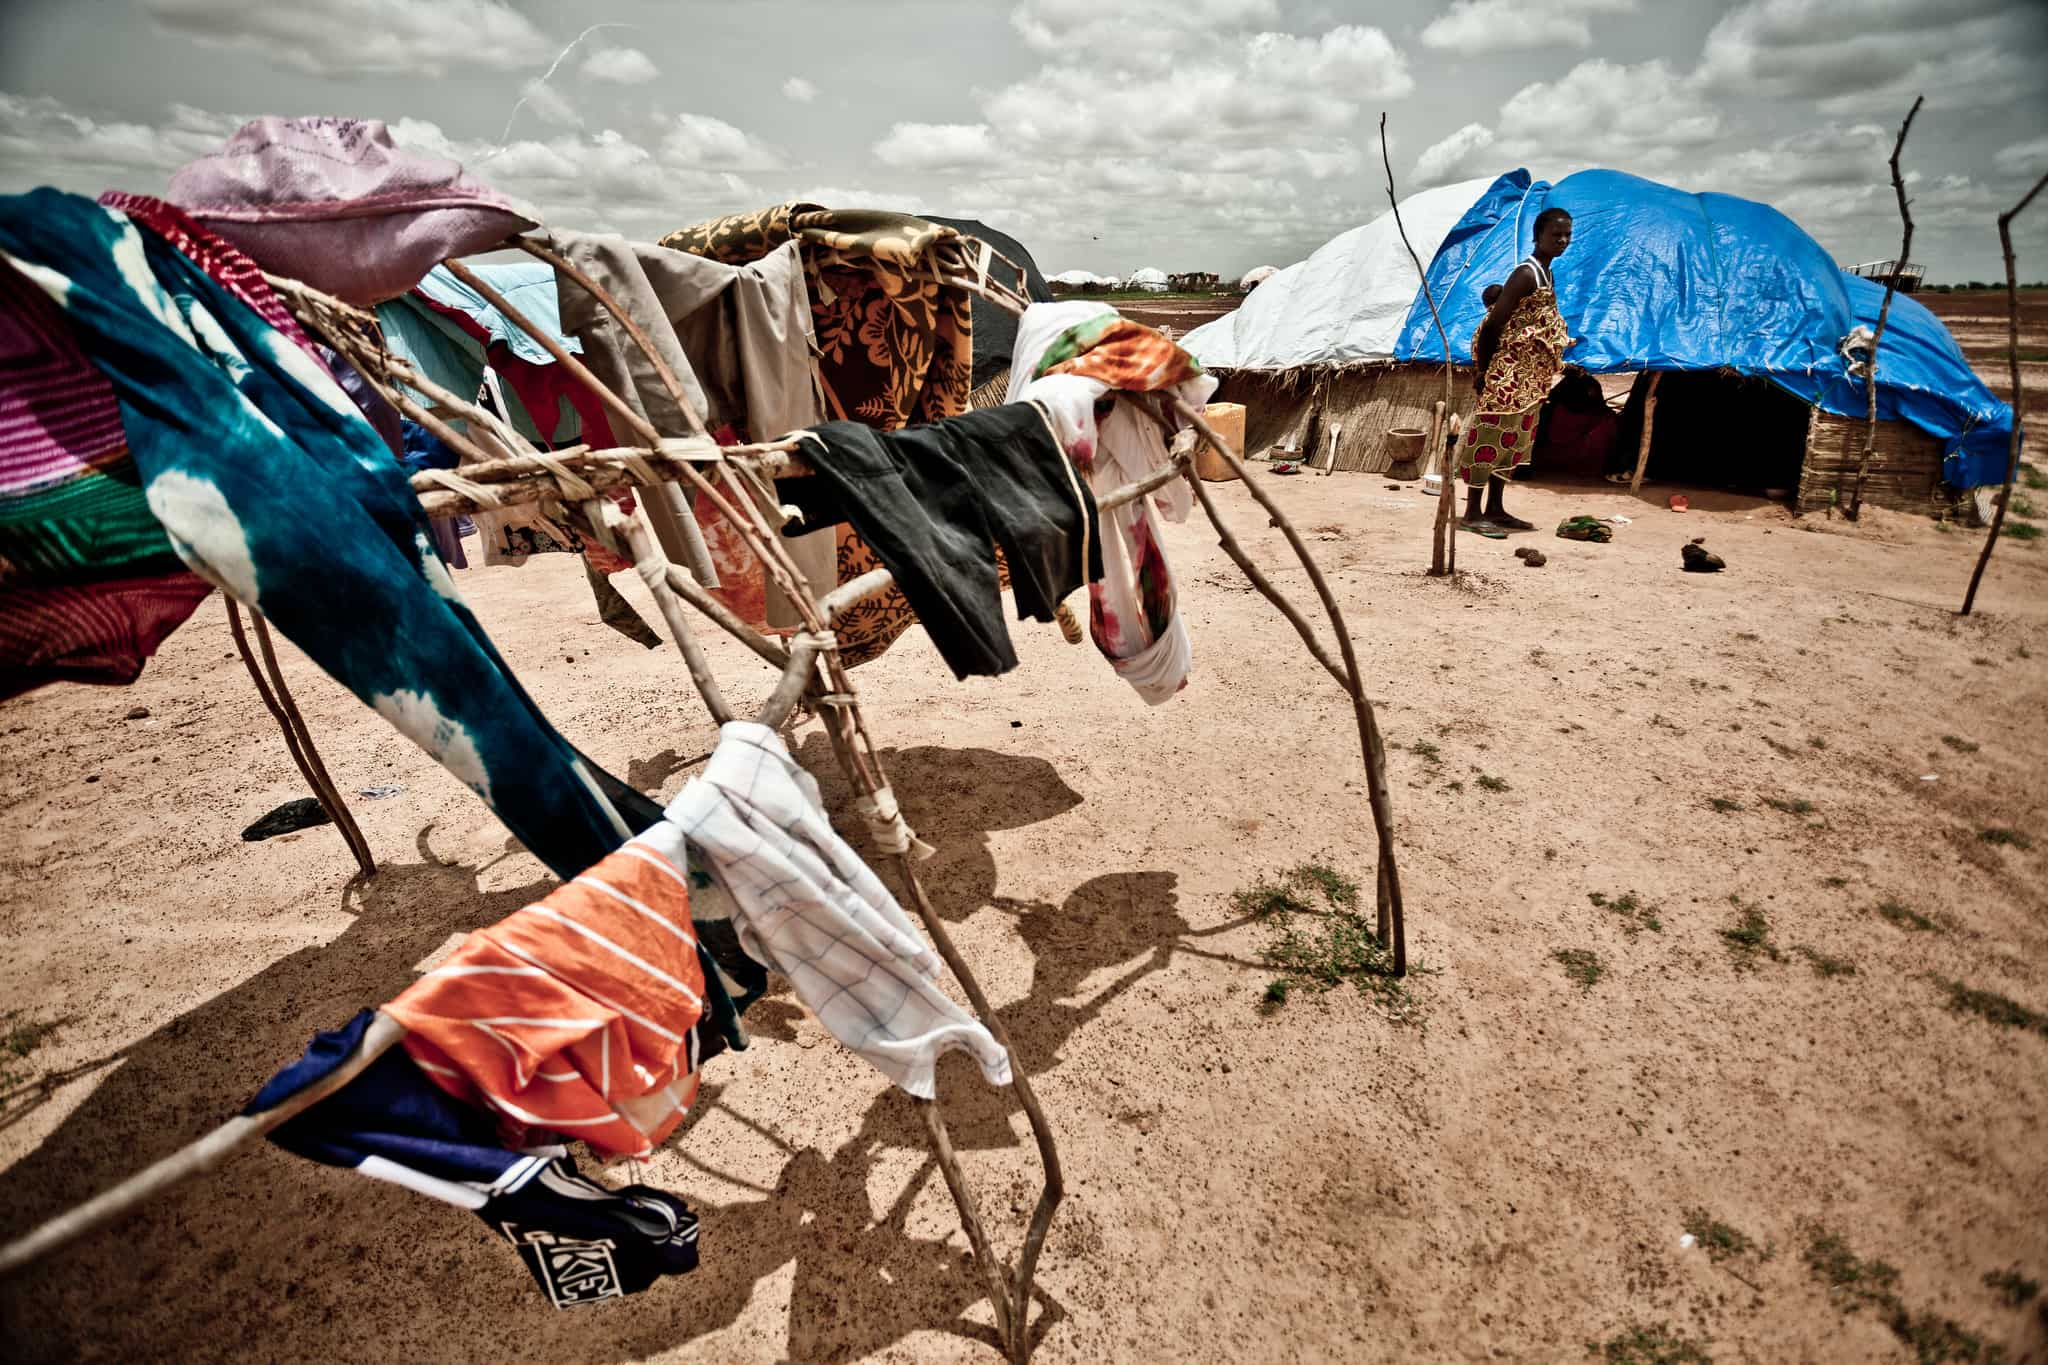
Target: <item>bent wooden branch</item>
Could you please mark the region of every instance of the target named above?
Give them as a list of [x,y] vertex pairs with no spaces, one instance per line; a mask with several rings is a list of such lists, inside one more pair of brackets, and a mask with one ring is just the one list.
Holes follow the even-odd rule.
[[0,1248],[0,1275],[15,1272],[82,1236],[120,1218],[175,1184],[211,1168],[250,1140],[268,1132],[342,1088],[403,1037],[404,1029],[397,1021],[379,1011],[355,1048],[327,1075],[268,1110],[237,1117],[90,1200],[46,1222],[23,1237]]
[[1886,288],[1870,346],[1866,377],[1867,431],[1846,516],[1853,521],[1859,519],[1864,488],[1877,437],[1877,376],[1878,354],[1899,275],[1908,265],[1914,229],[1900,167],[1900,156],[1912,123],[1924,102],[1924,96],[1918,96],[1903,121],[1889,161],[1892,184],[1903,225],[1902,245],[1893,270],[1887,277]]
[[[1387,114],[1383,111],[1378,125],[1387,192],[1399,235],[1417,271],[1423,295],[1444,350],[1444,379],[1445,395],[1442,413],[1452,413],[1455,408],[1451,346],[1424,267],[1405,230],[1391,168],[1386,132]],[[1444,509],[1454,505],[1450,492],[1450,469],[1446,458],[1443,474],[1444,482],[1433,539],[1430,576],[1442,576],[1454,571],[1456,521]],[[1436,439],[1436,425],[1432,423],[1432,446]],[[1450,546],[1446,549],[1447,529]]]
[[1998,226],[2006,272],[2008,312],[2008,362],[2012,388],[2012,427],[2009,439],[2008,467],[2003,486],[1984,544],[1972,574],[1959,614],[1966,616],[1972,612],[1975,597],[2003,525],[2011,499],[2022,451],[2024,398],[2018,341],[2019,331],[2019,306],[2016,261],[2011,239],[2011,223],[2048,184],[2048,174],[2044,174],[2014,208],[1999,217]]
[[317,801],[335,825],[365,878],[375,875],[377,869],[371,850],[319,756],[310,733],[287,688],[262,616],[252,611],[252,619],[269,675],[269,681],[259,668],[244,631],[239,605],[233,597],[224,595],[229,623],[236,646],[265,706],[281,730],[291,756]]
[[[1263,575],[1249,571],[1249,559],[1221,519],[1213,501],[1191,469],[1187,474],[1225,549],[1258,588],[1296,627],[1313,654],[1329,670],[1352,701],[1367,776],[1368,796],[1377,842],[1377,896],[1381,945],[1392,949],[1394,975],[1406,975],[1405,918],[1393,840],[1390,793],[1385,780],[1384,748],[1373,708],[1365,691],[1352,640],[1341,610],[1323,574],[1295,527],[1231,446],[1208,423],[1204,415],[1175,394],[1164,395],[1178,416],[1197,430],[1223,458],[1290,545],[1302,565],[1327,614],[1343,661],[1342,671],[1333,666],[1305,619]],[[1157,408],[1146,407],[1160,420]]]

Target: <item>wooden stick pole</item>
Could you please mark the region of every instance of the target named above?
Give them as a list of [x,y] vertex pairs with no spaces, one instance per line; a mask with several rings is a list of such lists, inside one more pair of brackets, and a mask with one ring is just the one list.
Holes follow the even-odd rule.
[[85,1235],[116,1220],[181,1181],[216,1166],[226,1156],[250,1140],[268,1132],[342,1088],[403,1037],[403,1026],[379,1011],[355,1049],[330,1073],[268,1110],[233,1119],[94,1198],[50,1220],[0,1250],[0,1275],[13,1273]]
[[1630,484],[1631,493],[1639,492],[1642,483],[1651,449],[1654,419],[1657,402],[1657,389],[1663,371],[1652,371],[1647,387],[1642,427],[1639,439],[1638,454]]
[[1892,184],[1903,225],[1903,236],[1900,252],[1887,279],[1885,292],[1871,342],[1866,376],[1867,428],[1847,515],[1851,521],[1859,520],[1864,488],[1877,437],[1877,376],[1878,354],[1899,275],[1908,265],[1914,229],[1900,167],[1900,156],[1911,125],[1924,101],[1924,96],[1917,96],[1903,122],[1889,160]]
[[1960,612],[1964,617],[1971,614],[1975,597],[2001,530],[2012,495],[2022,451],[2024,398],[2018,345],[2019,329],[2019,305],[2016,263],[2010,232],[2011,223],[2048,184],[2048,174],[2044,174],[2014,208],[1999,217],[1998,225],[2006,272],[2008,312],[2008,362],[2012,388],[2011,408],[2012,416],[2007,473],[1985,542],[1973,571]]
[[608,502],[603,505],[604,517],[614,533],[624,539],[636,569],[648,588],[685,661],[687,669],[714,722],[721,726],[734,719],[709,663],[668,580],[673,569],[645,525]]
[[315,782],[325,794],[324,800],[332,803],[331,814],[353,850],[366,877],[375,875],[376,867],[368,845],[339,790],[326,769],[307,726],[289,689],[277,658],[266,620],[261,614],[252,611],[251,621],[260,651],[282,710],[297,738]]
[[915,1100],[925,1124],[932,1151],[958,1209],[978,1266],[986,1281],[997,1329],[1006,1344],[1013,1344],[1016,1336],[1012,1301],[1001,1263],[995,1256],[975,1200],[953,1147],[938,1104],[933,1100]]
[[[1378,123],[1383,163],[1387,180],[1386,188],[1399,234],[1417,272],[1423,295],[1443,347],[1445,396],[1440,412],[1454,412],[1452,352],[1447,332],[1427,277],[1427,272],[1406,233],[1395,188],[1386,135],[1387,116],[1384,110]],[[1456,523],[1454,518],[1447,519],[1441,509],[1445,502],[1440,496],[1440,510],[1433,536],[1430,576],[1441,576],[1454,572]],[[1447,497],[1450,483],[1450,471],[1447,466],[1444,470],[1444,490]]]
[[809,634],[799,634],[792,639],[790,647],[790,661],[778,683],[756,717],[757,723],[775,729],[780,729],[813,682],[816,662],[820,651],[817,639]]
[[1432,576],[1455,575],[1456,535],[1456,450],[1462,427],[1460,416],[1453,411],[1447,418],[1443,449],[1439,453],[1441,474],[1433,537]]
[[302,720],[295,726],[296,707],[289,702],[261,616],[254,616],[266,660],[272,664],[272,678],[287,701],[283,705],[260,669],[244,630],[238,602],[224,594],[229,623],[237,648],[265,706],[282,732],[287,748],[312,793],[334,824],[365,877],[374,876],[376,867],[367,843],[311,747],[311,735],[305,732]]

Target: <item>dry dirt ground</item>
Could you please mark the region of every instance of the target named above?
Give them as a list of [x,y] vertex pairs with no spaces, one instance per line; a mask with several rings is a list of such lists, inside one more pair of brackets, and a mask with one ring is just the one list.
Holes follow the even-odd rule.
[[[1407,1024],[1348,986],[1262,1012],[1273,929],[1236,909],[1231,893],[1315,857],[1371,886],[1371,841],[1348,707],[1197,523],[1172,529],[1168,547],[1196,644],[1196,678],[1170,705],[1148,710],[1089,648],[1023,629],[1013,675],[958,685],[916,634],[858,674],[910,819],[938,848],[930,883],[1057,1123],[1070,1191],[1043,1256],[1040,1360],[1572,1360],[1639,1327],[1706,1341],[1720,1362],[1913,1360],[1878,1306],[1843,1312],[1803,1260],[1816,1226],[1897,1268],[1896,1302],[2037,1362],[2048,1354],[2037,1306],[2005,1307],[1985,1273],[2048,1274],[2048,1025],[1951,1009],[1948,981],[2048,1010],[2048,548],[2002,544],[1975,618],[1955,617],[1978,538],[1875,510],[1857,527],[1712,494],[1684,515],[1604,486],[1518,486],[1510,502],[1543,528],[1574,512],[1630,516],[1610,544],[1461,538],[1459,583],[1426,579],[1429,516],[1413,484],[1308,475],[1272,481],[1347,607],[1387,737],[1414,961]],[[294,653],[285,666],[339,784],[403,790],[353,804],[384,869],[362,884],[331,827],[249,844],[237,831],[303,789],[209,602],[131,689],[49,688],[0,707],[0,999],[8,1012],[0,1231],[11,1236],[175,1148],[235,1111],[311,1034],[395,993],[458,937],[546,891],[548,879],[465,790]],[[646,1166],[606,1172],[679,1191],[704,1214],[702,1269],[630,1299],[558,1314],[471,1215],[258,1145],[123,1223],[0,1285],[0,1327],[10,1359],[993,1361],[988,1310],[911,1107],[782,994],[757,1008],[753,1049],[715,1062],[693,1123]],[[674,793],[715,738],[673,651],[645,652],[599,626],[577,566],[549,557],[459,581],[545,711],[595,758],[650,792]],[[967,1169],[1006,1251],[1014,1249],[1038,1176],[1015,1105],[955,1058],[941,1076]],[[1284,588],[1306,601],[1305,581],[1238,486],[1216,486],[1224,508]],[[1693,1209],[1742,1232],[1758,1249],[1717,1262],[1680,1239]],[[713,653],[739,709],[766,697],[768,674],[720,640]],[[1682,574],[1678,546],[1704,533],[1727,572]],[[1739,952],[1735,898],[1764,916],[1768,947]],[[1590,951],[1605,974],[1575,985],[1558,951]],[[1633,891],[1659,929],[1592,902]],[[829,770],[823,739],[806,727],[800,755]],[[1510,556],[1523,543],[1551,556],[1533,571]]]

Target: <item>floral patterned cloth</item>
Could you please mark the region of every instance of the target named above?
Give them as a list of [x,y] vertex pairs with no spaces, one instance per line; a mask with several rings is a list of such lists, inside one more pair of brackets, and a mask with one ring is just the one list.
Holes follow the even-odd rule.
[[[794,239],[803,251],[819,352],[817,366],[829,416],[887,431],[940,420],[967,411],[973,364],[971,299],[965,291],[940,285],[924,268],[934,246],[958,239],[957,231],[908,216],[874,210],[835,210],[796,201],[687,227],[660,239],[660,245],[732,264],[746,264]],[[906,600],[894,589],[857,603],[835,625],[842,662],[851,667],[878,656],[916,620]],[[879,558],[849,527],[839,528],[836,575],[841,584],[881,566]],[[760,596],[758,565],[722,592],[736,611],[746,611]],[[705,521],[707,540],[718,533]]]
[[1506,478],[1528,457],[1534,444],[1541,406],[1563,372],[1562,356],[1570,340],[1547,270],[1525,261],[1537,273],[1538,287],[1518,304],[1504,326],[1500,343],[1488,367],[1477,410],[1458,451],[1460,470],[1469,486],[1480,487],[1488,477]]

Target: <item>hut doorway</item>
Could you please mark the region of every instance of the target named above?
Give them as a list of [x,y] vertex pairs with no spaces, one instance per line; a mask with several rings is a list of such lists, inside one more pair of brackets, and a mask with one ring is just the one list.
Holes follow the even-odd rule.
[[[1798,487],[1806,458],[1810,414],[1806,403],[1767,380],[1721,371],[1660,371],[1646,479],[1660,483],[1724,489],[1788,500]],[[1607,472],[1632,472],[1639,447],[1651,371],[1638,375],[1625,403],[1607,459]]]

